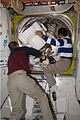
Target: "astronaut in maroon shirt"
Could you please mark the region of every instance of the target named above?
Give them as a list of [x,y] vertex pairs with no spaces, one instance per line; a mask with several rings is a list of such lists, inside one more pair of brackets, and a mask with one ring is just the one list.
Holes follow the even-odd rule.
[[37,100],[40,106],[43,116],[44,120],[53,120],[53,118],[51,110],[49,104],[48,99],[44,91],[39,87],[35,81],[26,74],[27,73],[30,71],[29,60],[29,55],[35,56],[36,57],[40,57],[41,55],[40,51],[30,47],[19,47],[18,43],[14,41],[13,41],[9,43],[8,47],[10,48],[11,52],[9,56],[8,63],[8,80],[7,84],[10,97],[11,101],[12,109],[10,116],[10,120],[25,120],[24,118],[27,111],[26,110],[26,95],[30,96],[32,98]]
[[[35,56],[36,57],[40,57],[41,55],[40,51],[35,49],[31,47],[23,46],[25,47],[19,47],[18,43],[14,41],[15,42],[11,42],[9,45],[9,47],[11,51],[8,61],[8,75],[18,70],[23,70],[27,72],[31,71],[30,70],[29,61],[29,55]],[[14,48],[11,47],[11,44],[14,44]],[[17,47],[15,47],[16,44]]]

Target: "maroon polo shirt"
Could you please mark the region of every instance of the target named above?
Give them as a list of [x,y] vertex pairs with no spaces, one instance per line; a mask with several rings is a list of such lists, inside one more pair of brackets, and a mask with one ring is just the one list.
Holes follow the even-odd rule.
[[18,48],[13,48],[10,54],[8,61],[8,75],[9,75],[14,72],[18,70],[23,70],[27,72],[31,71],[30,70],[29,61],[29,55],[32,55],[37,57],[41,56],[40,52],[38,52],[40,51],[33,48],[25,47],[16,47]]

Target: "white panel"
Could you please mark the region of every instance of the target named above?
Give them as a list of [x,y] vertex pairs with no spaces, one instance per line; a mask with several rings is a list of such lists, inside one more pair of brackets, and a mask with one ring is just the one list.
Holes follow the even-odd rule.
[[[1,56],[8,56],[9,54],[8,44],[9,40],[9,30],[8,23],[7,12],[5,8],[2,8],[1,22],[2,24],[2,31],[1,44]],[[4,40],[7,40],[6,46],[4,48]]]
[[66,104],[67,106],[66,101],[67,103],[66,98],[57,98],[57,102],[56,100],[57,104],[57,112],[60,113],[58,112],[63,113],[67,112],[66,111]]
[[69,99],[69,120],[80,120],[80,105],[79,105],[77,100],[75,100],[77,99],[73,97],[75,96],[71,96]]
[[56,82],[57,80],[58,90],[57,94],[60,99],[60,97],[64,98],[70,95],[75,95],[75,88],[74,90],[75,82],[75,78],[71,76],[72,77],[66,76],[59,76],[58,78],[57,76]]
[[64,114],[58,114],[57,116],[57,120],[63,120],[64,116]]
[[67,120],[80,120],[80,105],[78,103],[75,93],[75,77],[70,76],[72,77],[66,76],[61,76],[56,78],[58,88],[57,93],[57,106],[58,118],[60,113],[61,114],[63,113],[67,116]]
[[[0,64],[5,64],[5,61],[9,54],[8,44],[9,42],[9,29],[8,25],[7,12],[5,8],[2,8],[0,9],[1,11],[0,24],[2,24],[0,31],[1,30],[0,32],[2,32],[2,35],[0,35],[0,49],[1,47],[0,52]],[[1,94],[0,101],[1,102],[0,107],[2,106],[1,111],[1,117],[9,117],[10,111],[10,109],[8,105],[7,104],[8,101],[6,99],[8,95],[7,84],[8,77],[7,74],[7,66],[3,65],[5,66],[1,65],[3,66],[0,65],[1,66],[0,71],[1,69],[0,77],[1,75],[0,84],[1,86],[0,87],[1,91],[0,89]],[[7,40],[6,46],[4,46],[4,40]],[[4,59],[2,63],[1,62],[2,59]],[[7,64],[7,61],[6,62]]]

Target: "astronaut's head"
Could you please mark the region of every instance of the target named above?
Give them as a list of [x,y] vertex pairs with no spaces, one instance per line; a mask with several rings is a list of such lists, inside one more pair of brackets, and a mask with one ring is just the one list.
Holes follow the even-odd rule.
[[60,28],[58,31],[58,37],[61,38],[68,36],[67,35],[67,29],[65,28]]
[[9,49],[12,50],[14,48],[19,47],[19,46],[18,42],[14,41],[11,41],[8,45]]

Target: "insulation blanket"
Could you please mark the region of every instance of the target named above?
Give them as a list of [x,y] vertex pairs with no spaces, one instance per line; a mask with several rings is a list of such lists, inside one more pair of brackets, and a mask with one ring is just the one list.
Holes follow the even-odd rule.
[[31,26],[22,33],[19,34],[18,39],[19,42],[23,44],[21,45],[24,45],[32,47],[37,49],[38,50],[44,46],[45,42],[43,39],[36,35],[35,36],[35,31],[40,30],[44,32],[43,30],[38,23],[39,22],[36,22],[31,25],[33,26]]

